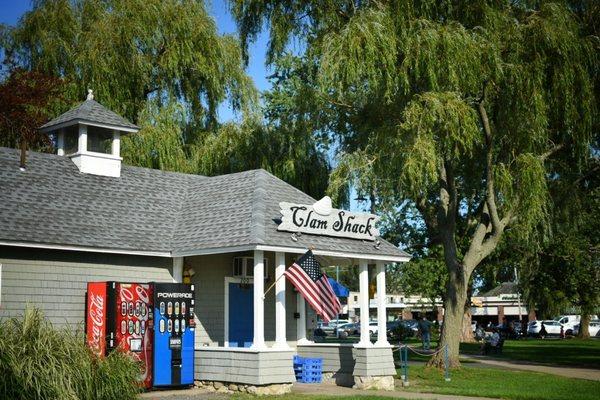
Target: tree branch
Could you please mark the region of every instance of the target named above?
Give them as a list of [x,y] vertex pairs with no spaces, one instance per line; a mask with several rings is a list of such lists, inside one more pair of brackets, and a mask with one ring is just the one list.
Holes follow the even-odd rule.
[[486,142],[486,200],[492,224],[493,230],[496,231],[500,228],[500,219],[498,213],[496,202],[493,175],[493,137],[486,109],[485,108],[485,97],[487,82],[483,85],[482,95],[478,104],[478,108],[479,114],[482,124]]
[[435,216],[435,207],[429,204],[428,203],[426,197],[422,196],[416,200],[415,206],[423,218],[427,229],[430,241],[433,241],[435,237],[439,236],[439,226],[437,218]]
[[543,161],[547,160],[550,157],[560,150],[565,147],[565,144],[563,143],[559,143],[561,144],[556,145],[546,152],[541,155],[540,158]]

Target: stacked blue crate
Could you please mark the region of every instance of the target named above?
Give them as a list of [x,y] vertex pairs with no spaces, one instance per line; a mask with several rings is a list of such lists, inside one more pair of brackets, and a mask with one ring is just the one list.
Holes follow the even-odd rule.
[[298,356],[294,356],[293,362],[295,375],[297,382],[306,383],[320,383],[322,379],[322,358],[305,358]]

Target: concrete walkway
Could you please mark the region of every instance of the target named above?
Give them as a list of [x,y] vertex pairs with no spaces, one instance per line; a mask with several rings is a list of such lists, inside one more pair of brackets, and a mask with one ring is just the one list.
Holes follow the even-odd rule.
[[398,388],[399,383],[401,382],[397,381],[396,391],[357,390],[326,383],[318,384],[309,384],[295,383],[292,390],[293,394],[330,396],[338,396],[342,398],[369,396],[377,396],[401,399],[417,399],[440,400],[495,400],[488,397],[476,397],[452,395],[408,392]]
[[511,361],[494,359],[483,356],[472,356],[462,355],[462,357],[473,360],[479,363],[495,367],[526,371],[545,373],[564,377],[600,381],[600,370],[596,369],[572,367],[566,366],[558,366],[539,364],[530,363],[522,361]]
[[[404,391],[397,386],[397,390],[391,391],[357,390],[326,383],[318,384],[307,384],[295,383],[292,390],[293,394],[301,395],[328,396],[334,396],[343,399],[350,397],[377,396],[399,399],[416,399],[439,400],[495,400],[490,398],[435,394],[408,392]],[[156,391],[143,393],[140,397],[145,400],[226,400],[233,395],[209,392],[205,389],[197,388],[191,388],[193,389]],[[257,397],[257,399],[263,398],[267,400],[270,396]],[[397,381],[397,385],[401,384]]]

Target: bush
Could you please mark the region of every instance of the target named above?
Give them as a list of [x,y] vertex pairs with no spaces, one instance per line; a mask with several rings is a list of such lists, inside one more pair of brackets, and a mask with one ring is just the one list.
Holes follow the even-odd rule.
[[39,309],[27,307],[23,316],[0,321],[0,398],[13,399],[74,400],[135,399],[140,390],[136,380],[140,372],[139,367],[135,361],[123,353],[113,352],[107,357],[101,359],[92,354],[85,344],[83,332],[79,331],[74,332],[66,329],[55,329]]

